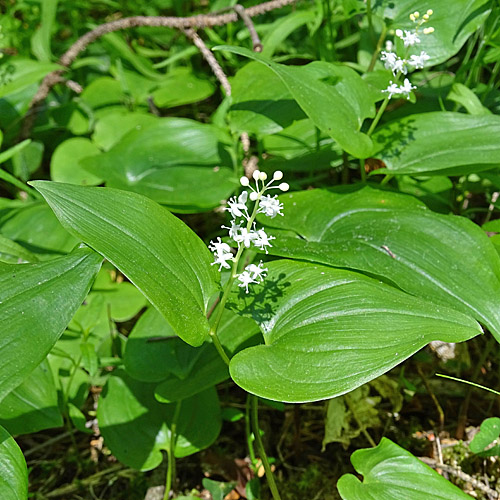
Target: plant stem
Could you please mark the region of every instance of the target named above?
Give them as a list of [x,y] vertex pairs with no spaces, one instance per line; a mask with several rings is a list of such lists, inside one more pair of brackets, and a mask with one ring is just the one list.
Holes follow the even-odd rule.
[[389,97],[387,96],[384,100],[377,113],[373,121],[370,126],[369,131],[368,129],[367,135],[370,136],[373,132],[381,118],[389,102]]
[[252,396],[247,393],[246,405],[245,410],[245,429],[248,449],[251,462],[254,468],[256,464],[256,460],[255,453],[253,443],[251,427],[251,402]]
[[[232,286],[238,274],[238,264],[245,248],[242,244],[238,249],[237,253],[234,259],[231,271],[231,275],[225,285],[222,297],[218,306],[214,322],[209,332],[213,342],[219,354],[225,363],[229,367],[230,359],[225,352],[223,347],[217,334],[218,329],[225,307],[227,300],[232,289]],[[263,188],[257,195],[252,213],[248,220],[246,227],[247,231],[251,229],[257,214],[259,202],[266,188]]]
[[378,55],[380,52],[387,33],[387,28],[384,24],[374,52],[371,59],[367,72],[369,72],[373,71],[375,65],[377,60]]
[[260,434],[260,430],[258,420],[258,400],[257,396],[249,395],[251,399],[252,423],[253,431],[258,452],[262,461],[269,486],[274,500],[281,500],[281,498],[267,457]]
[[175,478],[175,471],[176,467],[175,460],[176,432],[177,421],[179,416],[182,403],[182,400],[178,400],[176,404],[171,424],[170,433],[170,440],[168,453],[168,463],[165,489],[164,496],[163,500],[168,500],[172,487],[173,481]]

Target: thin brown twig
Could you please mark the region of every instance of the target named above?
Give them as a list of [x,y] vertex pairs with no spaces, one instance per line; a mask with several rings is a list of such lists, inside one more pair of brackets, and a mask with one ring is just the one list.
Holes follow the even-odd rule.
[[210,66],[213,72],[221,84],[227,96],[231,96],[231,86],[226,75],[219,64],[214,55],[210,50],[205,44],[201,38],[193,28],[189,28],[187,29],[182,29],[182,30],[188,38],[192,40],[193,44],[199,49],[204,58]]
[[263,47],[252,20],[250,16],[244,7],[239,4],[234,5],[234,10],[243,21],[249,31],[252,42],[254,52],[262,52]]
[[466,483],[470,483],[473,487],[478,489],[487,494],[492,498],[497,499],[499,498],[499,493],[491,488],[480,481],[462,471],[460,467],[440,463],[436,460],[432,458],[426,457],[419,457],[419,459],[427,465],[434,469],[441,469],[441,470],[457,477]]
[[[31,102],[22,127],[20,138],[23,139],[29,136],[35,120],[38,106],[45,100],[53,86],[61,82],[63,73],[89,45],[101,37],[112,32],[130,28],[147,26],[152,27],[165,27],[182,29],[203,28],[224,25],[238,20],[238,14],[234,11],[229,13],[208,15],[204,14],[187,17],[155,16],[136,16],[120,19],[103,24],[88,32],[75,41],[59,60],[59,64],[64,67],[48,74],[43,80]],[[251,18],[294,3],[298,0],[272,0],[245,9],[245,15]]]

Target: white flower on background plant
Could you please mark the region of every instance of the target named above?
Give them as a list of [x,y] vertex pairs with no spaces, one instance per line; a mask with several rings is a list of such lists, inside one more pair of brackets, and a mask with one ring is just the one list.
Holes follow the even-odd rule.
[[217,237],[217,241],[211,241],[209,247],[210,250],[215,253],[215,260],[212,265],[216,264],[220,264],[219,271],[224,267],[228,269],[232,266],[227,262],[233,260],[233,255],[231,251],[231,247],[227,244],[221,241],[221,237]]
[[405,74],[407,73],[406,62],[405,60],[398,57],[396,53],[392,52],[382,51],[381,59],[384,63],[384,67],[391,70],[395,76],[399,72]]
[[246,271],[248,271],[252,277],[257,282],[262,282],[268,270],[268,269],[263,267],[262,261],[260,261],[258,265],[253,264],[249,264],[246,269]]
[[234,218],[239,217],[248,217],[248,210],[246,204],[248,197],[248,191],[243,191],[238,198],[232,197],[228,202],[228,207],[225,208],[226,211],[229,211]]
[[266,255],[268,253],[267,246],[271,247],[272,246],[270,242],[272,240],[276,238],[272,236],[268,236],[264,230],[262,229],[261,229],[257,231],[257,237],[254,241],[254,245],[258,248],[265,251]]
[[430,59],[430,57],[425,51],[421,51],[419,55],[411,55],[408,64],[416,69],[422,69],[424,66],[426,61]]
[[404,47],[407,47],[412,46],[417,44],[421,41],[416,31],[413,31],[397,29],[395,32],[396,36],[400,38],[403,42],[404,43]]
[[233,238],[237,243],[241,243],[247,248],[249,248],[252,242],[253,241],[257,238],[257,234],[256,232],[252,230],[248,230],[247,228],[242,228],[237,235]]
[[407,77],[404,81],[403,85],[398,85],[391,81],[387,88],[381,92],[386,92],[389,94],[388,97],[390,99],[395,95],[400,95],[405,97],[409,100],[409,95],[412,90],[416,89],[416,87],[412,85],[410,81],[409,81]]

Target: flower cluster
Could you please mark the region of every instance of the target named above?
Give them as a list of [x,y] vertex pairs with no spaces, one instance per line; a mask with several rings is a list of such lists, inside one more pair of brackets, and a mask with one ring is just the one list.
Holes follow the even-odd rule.
[[[243,191],[239,196],[235,196],[229,199],[228,206],[223,209],[231,213],[232,219],[229,226],[222,226],[222,228],[227,229],[230,237],[236,244],[238,249],[235,256],[230,245],[222,241],[219,236],[216,241],[210,241],[209,249],[214,253],[215,260],[212,265],[219,264],[219,270],[232,268],[230,262],[237,263],[244,249],[252,246],[268,254],[267,248],[272,246],[271,241],[276,238],[267,234],[263,228],[256,228],[255,218],[257,214],[261,213],[271,218],[282,214],[283,204],[279,201],[277,195],[273,196],[264,194],[269,190],[276,189],[286,192],[289,188],[287,183],[282,182],[277,186],[273,186],[274,182],[282,179],[283,175],[281,171],[274,172],[272,179],[266,183],[267,174],[256,170],[252,175],[255,182],[255,188],[250,185],[250,180],[246,177],[241,177],[240,182],[243,187],[248,187],[250,191]],[[249,264],[244,271],[235,276],[240,282],[238,286],[244,287],[247,293],[249,284],[262,282],[267,270],[260,261],[259,265]],[[255,202],[250,212],[248,202]]]
[[[396,29],[395,36],[402,40],[406,52],[405,57],[399,57],[397,53],[393,51],[393,44],[389,41],[386,46],[386,50],[381,52],[381,59],[386,69],[390,69],[395,77],[397,77],[396,82],[390,81],[388,88],[382,91],[388,93],[389,100],[396,95],[403,96],[408,99],[411,91],[417,88],[412,85],[408,78],[405,78],[403,84],[399,85],[397,81],[401,75],[406,75],[409,68],[418,69],[422,69],[430,57],[425,51],[420,51],[420,54],[409,55],[408,53],[411,47],[418,45],[421,41],[420,36],[420,29],[423,24],[427,23],[433,11],[429,9],[421,18],[418,11],[410,14],[410,18],[415,24],[415,30],[406,30]],[[427,35],[434,32],[434,28],[427,27],[422,30],[422,34]]]

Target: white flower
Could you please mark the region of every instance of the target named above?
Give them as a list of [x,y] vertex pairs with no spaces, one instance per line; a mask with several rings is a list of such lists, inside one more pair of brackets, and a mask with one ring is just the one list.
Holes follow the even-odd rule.
[[231,223],[231,227],[224,226],[220,226],[223,228],[229,230],[229,234],[230,238],[235,239],[235,238],[238,234],[238,233],[241,229],[241,223],[236,223],[236,221],[232,219]]
[[211,241],[209,247],[210,250],[215,253],[215,261],[210,265],[220,264],[219,271],[223,268],[221,267],[228,268],[232,267],[227,262],[233,260],[233,255],[231,252],[231,247],[227,244],[221,241],[221,237],[217,237],[217,241]]
[[416,89],[416,86],[413,86],[409,80],[407,79],[409,78],[405,78],[404,82],[402,86],[400,86],[400,93],[406,97],[409,98],[409,94],[410,94],[412,90]]
[[421,51],[420,55],[412,55],[407,63],[417,69],[419,69],[423,68],[426,61],[430,59],[430,57],[425,51]]
[[260,198],[258,213],[263,213],[270,218],[274,218],[278,214],[282,216],[281,210],[283,209],[283,204],[279,202],[279,201],[276,195],[273,197],[265,195]]
[[416,44],[420,43],[420,39],[417,34],[416,32],[412,31],[405,30],[397,29],[395,33],[403,42],[405,47],[412,46]]
[[248,213],[246,204],[248,197],[248,191],[243,191],[238,198],[234,197],[230,198],[228,202],[228,206],[223,210],[229,211],[234,218],[239,217],[248,217]]
[[243,243],[244,246],[248,248],[250,247],[251,242],[257,238],[257,234],[255,231],[251,230],[249,231],[245,228],[241,228],[239,232],[240,233],[236,235],[232,238],[238,243]]
[[245,270],[245,271],[238,275],[238,279],[241,283],[237,285],[240,287],[244,287],[246,291],[246,293],[249,293],[248,286],[248,285],[253,283],[257,283],[257,281],[251,276],[250,272]]
[[249,264],[246,269],[251,275],[253,280],[258,280],[258,282],[262,282],[266,272],[268,271],[268,269],[263,267],[262,261],[257,265],[253,264]]
[[381,59],[384,63],[384,67],[391,70],[395,76],[399,72],[405,74],[407,73],[407,69],[405,65],[406,61],[398,57],[396,53],[392,52],[382,51]]
[[266,255],[268,252],[266,247],[268,246],[271,247],[270,241],[276,238],[272,236],[268,236],[263,229],[261,229],[256,232],[257,236],[253,242],[256,247],[262,250],[265,250]]
[[389,86],[384,90],[381,91],[389,93],[388,99],[390,99],[395,95],[402,95],[408,98],[411,91],[417,87],[411,85],[411,82],[406,78],[404,81],[403,85],[399,86],[391,81]]

